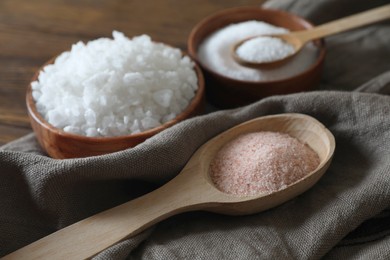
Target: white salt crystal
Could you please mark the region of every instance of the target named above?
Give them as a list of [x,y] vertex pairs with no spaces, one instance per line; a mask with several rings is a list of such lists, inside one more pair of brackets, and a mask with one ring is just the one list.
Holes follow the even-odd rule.
[[123,119],[124,123],[127,125],[130,121],[130,117],[128,116],[124,116]]
[[179,114],[189,103],[197,90],[197,78],[192,61],[179,50],[160,43],[153,43],[148,35],[144,35],[129,39],[122,33],[113,31],[113,39],[103,38],[91,41],[85,44],[81,42],[74,44],[69,52],[65,52],[58,56],[54,63],[46,66],[38,76],[38,80],[32,83],[33,95],[38,110],[50,124],[60,128],[66,127],[67,131],[89,136],[106,136],[123,135],[145,131],[172,119],[172,116]]
[[88,128],[85,130],[86,136],[92,137],[95,137],[99,135],[99,134],[96,128]]
[[53,109],[53,110],[48,111],[47,115],[47,119],[53,126],[62,128],[62,127],[66,126],[66,121],[61,112],[57,110]]
[[141,122],[144,129],[150,129],[158,126],[162,124],[153,118],[151,117],[146,117],[142,119]]
[[126,84],[132,84],[141,85],[145,83],[145,81],[143,75],[139,72],[130,72],[125,74],[124,74],[123,78],[123,82]]
[[184,84],[182,89],[183,95],[187,100],[191,100],[194,96],[195,95],[193,90],[190,84]]
[[33,89],[32,94],[32,95],[34,99],[35,100],[39,99],[41,95],[41,92],[37,91],[34,91]]
[[178,104],[180,108],[181,111],[185,109],[184,108],[188,106],[189,104],[189,102],[185,99],[180,99],[179,101],[178,99]]
[[170,110],[172,114],[176,114],[176,115],[180,113],[181,111],[181,110],[180,106],[178,102],[172,102],[171,107],[170,105]]
[[38,89],[39,87],[39,86],[38,82],[34,81],[36,82],[32,82],[31,85],[32,90]]
[[66,126],[62,129],[66,132],[68,132],[74,134],[80,134],[80,132],[81,132],[79,127],[71,126]]
[[84,114],[85,120],[88,125],[95,125],[96,123],[96,116],[95,112],[91,109],[87,109]]
[[136,118],[143,118],[145,115],[145,113],[144,113],[142,108],[141,107],[137,107],[134,111],[134,114]]
[[139,119],[135,119],[133,122],[132,126],[130,128],[132,132],[132,133],[136,133],[141,132],[145,130],[142,125],[141,121]]
[[171,102],[171,100],[173,96],[173,91],[169,89],[162,89],[164,90],[159,90],[153,93],[153,98],[155,102],[163,107],[169,107]]
[[169,121],[174,119],[176,116],[176,114],[172,113],[171,114],[165,115],[162,119],[162,123],[165,123]]

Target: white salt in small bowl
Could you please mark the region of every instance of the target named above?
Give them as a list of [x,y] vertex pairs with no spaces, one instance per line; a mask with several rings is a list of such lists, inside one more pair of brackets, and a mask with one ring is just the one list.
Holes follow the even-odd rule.
[[[325,46],[323,40],[318,40],[311,42],[316,52],[312,62],[304,69],[294,74],[294,73],[287,76],[267,77],[263,79],[255,80],[244,77],[240,80],[231,76],[240,72],[251,69],[238,64],[232,64],[234,61],[231,52],[217,53],[210,53],[216,57],[207,56],[214,60],[225,60],[234,67],[238,70],[223,74],[202,59],[200,52],[201,45],[218,31],[230,25],[250,21],[261,21],[279,27],[285,28],[291,31],[305,30],[314,26],[311,23],[303,18],[283,11],[254,7],[240,7],[223,10],[209,16],[200,21],[192,30],[188,39],[188,49],[189,53],[200,65],[204,73],[206,81],[206,96],[208,101],[218,107],[225,108],[237,107],[248,104],[269,96],[307,91],[313,89],[320,81],[325,54]],[[287,64],[282,68],[272,68],[273,71],[264,71],[264,74],[280,74],[277,70],[282,69],[287,70],[286,66],[295,69],[300,65]],[[262,70],[259,74],[263,74]]]
[[53,58],[37,71],[28,87],[26,97],[27,107],[31,125],[35,133],[37,139],[41,146],[50,157],[58,159],[87,157],[111,153],[133,147],[143,142],[154,135],[182,121],[191,117],[202,113],[204,106],[204,80],[202,72],[198,65],[194,64],[194,69],[197,77],[198,83],[197,89],[194,96],[184,110],[173,119],[157,127],[138,133],[119,136],[107,137],[91,137],[69,133],[61,129],[55,127],[47,122],[42,115],[38,112],[35,101],[33,97],[31,83],[37,80],[40,72],[45,66],[54,62]]

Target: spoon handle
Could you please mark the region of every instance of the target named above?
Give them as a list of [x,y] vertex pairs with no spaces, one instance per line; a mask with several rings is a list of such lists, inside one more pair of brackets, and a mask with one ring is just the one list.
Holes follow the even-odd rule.
[[335,34],[351,29],[366,25],[373,23],[390,18],[390,3],[381,7],[376,8],[340,19],[321,25],[309,30],[295,33],[305,42],[316,39]]
[[170,182],[158,189],[141,197],[95,215],[71,225],[22,248],[4,257],[3,259],[86,259],[94,256],[103,250],[128,237],[137,234],[156,223],[173,215],[185,211],[196,210],[202,202],[202,197],[196,196],[188,184],[195,185],[198,183],[197,190],[203,192],[199,185],[202,186],[201,178],[196,178],[196,174],[188,174],[184,175],[180,174]]

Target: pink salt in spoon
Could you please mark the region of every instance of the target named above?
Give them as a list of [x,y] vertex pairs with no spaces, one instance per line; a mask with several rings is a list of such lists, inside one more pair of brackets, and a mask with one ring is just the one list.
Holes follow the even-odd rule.
[[[90,258],[120,241],[137,234],[154,224],[173,215],[189,211],[202,210],[231,215],[245,215],[260,212],[281,204],[304,192],[316,183],[329,167],[335,148],[335,140],[331,132],[315,119],[309,116],[301,114],[280,114],[257,118],[243,123],[232,128],[211,139],[196,151],[180,173],[172,180],[157,190],[138,198],[80,221],[22,248],[4,257],[4,259],[85,259]],[[300,180],[278,191],[268,194],[260,194],[253,196],[242,196],[230,195],[215,188],[209,174],[210,163],[223,145],[240,135],[259,131],[266,131],[286,133],[311,147],[319,155],[320,163],[318,167]]]
[[[278,67],[282,65],[289,60],[299,52],[307,42],[327,36],[333,35],[339,33],[352,29],[384,20],[390,18],[390,4],[388,4],[383,6],[336,20],[307,30],[293,32],[285,34],[267,35],[259,35],[242,40],[235,44],[232,49],[232,57],[239,63],[248,67],[270,69]],[[245,44],[247,44],[251,41],[257,40],[260,38],[271,40],[274,38],[281,40],[281,47],[285,47],[291,46],[294,51],[289,51],[289,54],[283,53],[280,58],[259,60],[254,57],[244,58],[240,55],[238,53],[239,48]],[[270,47],[272,52],[278,52],[278,50]],[[278,42],[272,41],[275,46]],[[255,45],[253,41],[249,46]]]

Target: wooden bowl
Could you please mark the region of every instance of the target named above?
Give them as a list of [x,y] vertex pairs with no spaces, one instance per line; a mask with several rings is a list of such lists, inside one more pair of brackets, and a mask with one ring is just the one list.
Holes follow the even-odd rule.
[[[108,137],[90,137],[68,133],[60,129],[53,126],[46,121],[37,110],[32,94],[32,88],[30,83],[27,89],[26,100],[28,113],[31,125],[35,133],[37,139],[42,148],[46,151],[49,156],[57,159],[85,157],[106,154],[126,149],[137,145],[156,134],[169,127],[183,120],[202,113],[204,108],[204,78],[201,69],[195,63],[195,69],[198,80],[198,89],[187,108],[175,118],[155,128],[144,131],[139,133],[122,136]],[[33,77],[31,82],[36,81],[43,66]],[[54,60],[50,60],[47,64]]]
[[273,25],[286,28],[292,31],[303,30],[314,26],[304,19],[293,14],[277,10],[265,9],[258,7],[239,7],[223,10],[201,20],[192,30],[188,39],[188,49],[190,56],[198,62],[203,70],[206,81],[206,95],[209,102],[219,107],[226,108],[239,106],[248,104],[268,96],[282,94],[286,94],[310,90],[317,85],[320,79],[325,55],[325,48],[323,40],[312,41],[318,49],[318,54],[316,60],[309,68],[298,74],[278,80],[266,81],[251,81],[234,79],[223,75],[211,69],[199,59],[198,53],[198,49],[202,42],[206,38],[214,32],[230,24],[253,20],[263,21]]

